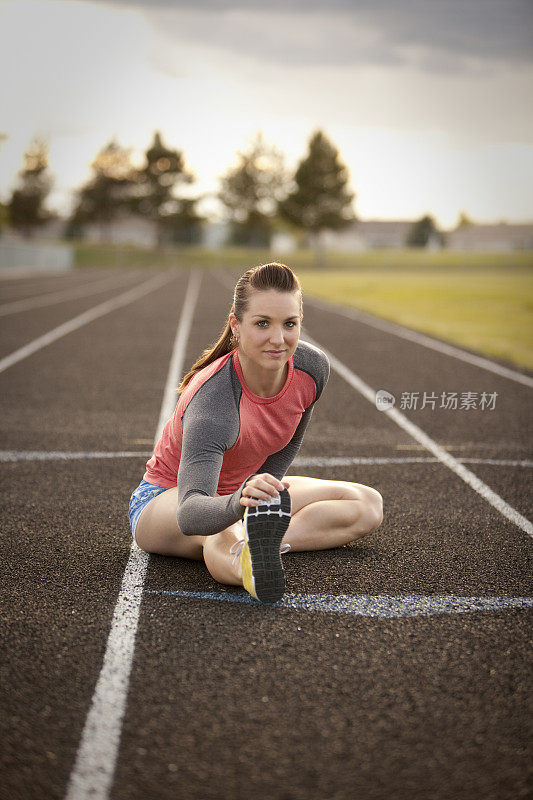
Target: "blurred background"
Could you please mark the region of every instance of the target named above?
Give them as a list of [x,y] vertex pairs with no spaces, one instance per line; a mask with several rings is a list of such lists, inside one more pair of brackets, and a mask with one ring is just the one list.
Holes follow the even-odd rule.
[[533,4],[528,0],[209,0],[0,0],[0,62],[3,75],[0,108],[0,269],[36,267],[231,267],[238,271],[266,259],[284,260],[300,272],[307,289],[531,368],[531,269],[533,262]]

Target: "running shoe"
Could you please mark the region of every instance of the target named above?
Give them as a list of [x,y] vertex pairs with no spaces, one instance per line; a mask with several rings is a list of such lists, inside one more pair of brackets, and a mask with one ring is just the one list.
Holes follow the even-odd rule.
[[[264,603],[274,603],[281,599],[285,591],[285,575],[279,552],[286,552],[291,546],[280,544],[289,525],[291,517],[291,502],[289,492],[284,488],[278,496],[266,501],[261,501],[259,505],[245,508],[243,520],[245,539],[233,545],[231,551],[236,553],[235,558],[240,557],[244,588],[254,597]],[[238,544],[239,550],[234,550]]]

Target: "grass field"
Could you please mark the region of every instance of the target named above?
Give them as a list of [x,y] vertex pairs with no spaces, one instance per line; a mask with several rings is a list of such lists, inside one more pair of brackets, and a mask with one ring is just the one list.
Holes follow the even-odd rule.
[[159,251],[124,246],[80,244],[76,246],[76,266],[111,266],[168,268],[224,268],[242,272],[250,266],[272,260],[284,261],[297,271],[306,292],[335,302],[344,303],[462,346],[533,369],[533,252],[493,253],[432,252],[418,249],[378,250],[361,253],[325,253],[326,267],[318,270],[314,251],[299,250],[289,254],[279,254],[265,250],[238,248],[221,248],[213,250],[197,247],[176,248]]
[[378,269],[353,271],[333,271],[326,274],[308,271],[299,272],[305,292],[330,300],[359,308],[406,326],[463,346],[533,369],[533,271],[524,267],[509,267],[465,270],[452,267],[446,270],[428,271]]
[[[315,252],[310,249],[299,249],[289,253],[279,253],[265,249],[234,247],[221,247],[214,250],[196,246],[165,248],[157,250],[132,246],[104,244],[74,243],[75,265],[79,267],[151,267],[159,269],[167,267],[188,269],[193,268],[226,268],[245,271],[250,266],[276,260],[289,264],[296,271],[317,269]],[[372,270],[379,269],[396,271],[406,269],[420,271],[455,268],[461,270],[506,270],[512,267],[520,267],[533,270],[533,251],[506,253],[481,253],[438,251],[432,252],[417,248],[396,250],[386,249],[352,253],[326,252],[325,256],[326,270]]]

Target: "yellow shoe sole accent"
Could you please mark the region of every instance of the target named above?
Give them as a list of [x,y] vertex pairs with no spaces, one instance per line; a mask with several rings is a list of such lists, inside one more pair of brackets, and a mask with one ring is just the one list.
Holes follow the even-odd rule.
[[240,558],[240,562],[242,570],[243,582],[244,588],[256,599],[258,599],[255,590],[255,583],[253,575],[249,548],[247,542],[245,542]]

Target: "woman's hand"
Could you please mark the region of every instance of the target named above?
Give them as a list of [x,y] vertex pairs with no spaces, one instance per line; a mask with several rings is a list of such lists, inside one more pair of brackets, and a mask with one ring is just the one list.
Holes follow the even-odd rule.
[[240,504],[246,507],[251,507],[256,506],[262,501],[268,500],[273,497],[275,498],[279,496],[279,491],[290,486],[289,482],[279,480],[269,473],[265,473],[256,475],[249,479],[241,493]]

